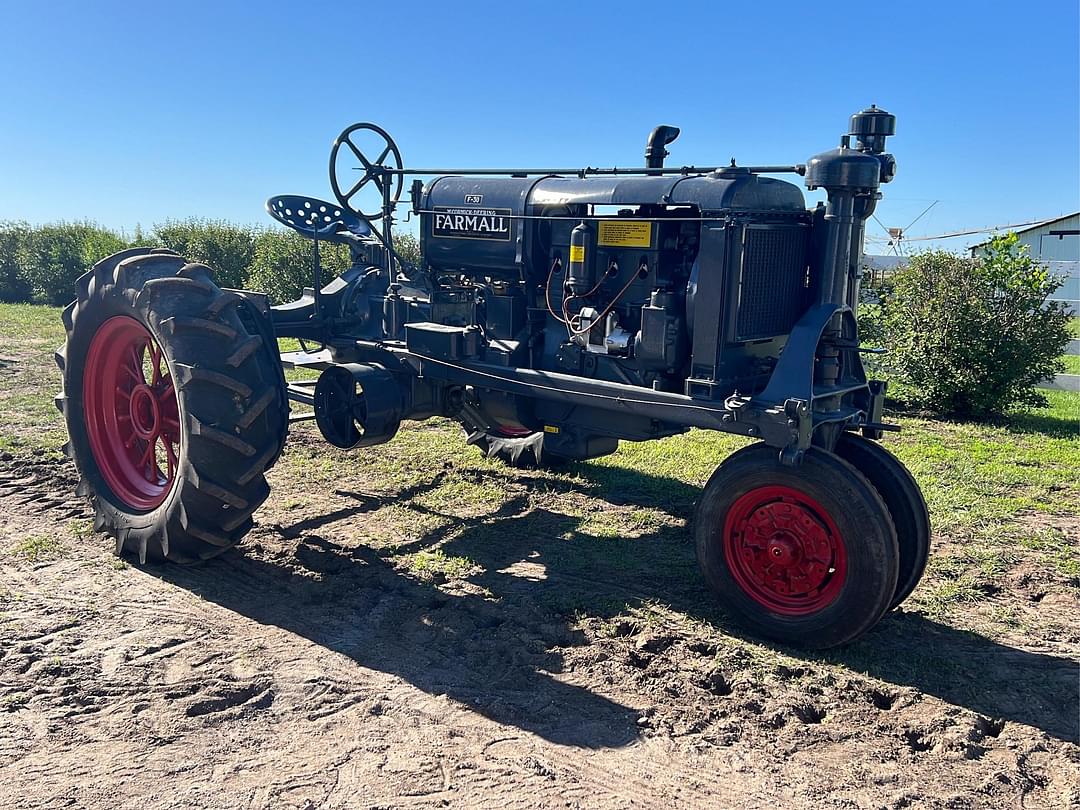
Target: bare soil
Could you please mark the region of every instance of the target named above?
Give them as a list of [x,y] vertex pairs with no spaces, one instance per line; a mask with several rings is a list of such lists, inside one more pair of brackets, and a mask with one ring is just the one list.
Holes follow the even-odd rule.
[[[113,556],[108,540],[89,531],[87,508],[74,495],[74,469],[53,452],[0,454],[0,807],[269,807],[844,807],[1075,807],[1079,799],[1077,604],[1068,591],[1020,581],[1010,597],[1053,612],[1052,633],[996,640],[901,610],[886,619],[867,639],[838,654],[807,656],[745,640],[717,614],[696,575],[685,525],[661,526],[638,540],[633,557],[561,549],[576,524],[559,505],[583,497],[572,482],[495,470],[472,471],[473,483],[506,491],[501,507],[454,520],[450,544],[445,521],[426,526],[439,477],[463,471],[454,457],[431,469],[426,484],[397,488],[358,458],[355,476],[338,486],[314,488],[296,483],[295,465],[279,464],[273,475],[274,496],[242,548],[198,568],[132,566]],[[635,480],[588,493],[594,513],[635,507]],[[415,554],[436,546],[470,568],[462,577]],[[417,521],[416,531],[401,529],[403,508]]]

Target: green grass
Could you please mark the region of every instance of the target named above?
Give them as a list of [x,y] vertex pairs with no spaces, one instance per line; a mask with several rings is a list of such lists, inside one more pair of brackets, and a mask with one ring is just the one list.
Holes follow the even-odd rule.
[[32,563],[54,558],[60,556],[62,549],[62,545],[57,537],[43,534],[34,534],[26,537],[15,546],[14,551],[16,555]]
[[422,579],[432,579],[441,577],[450,580],[462,580],[479,568],[473,561],[465,557],[457,556],[449,556],[440,550],[419,552],[411,556],[408,562],[408,569]]
[[62,419],[53,402],[53,397],[61,387],[60,375],[53,358],[54,353],[63,343],[65,336],[58,308],[23,304],[0,304],[0,421],[0,451],[31,447],[57,451],[67,438]]
[[1080,316],[1075,316],[1070,319],[1068,326],[1072,338],[1080,339]]
[[1065,369],[1064,373],[1069,374],[1080,374],[1080,355],[1063,355],[1061,358],[1065,365]]

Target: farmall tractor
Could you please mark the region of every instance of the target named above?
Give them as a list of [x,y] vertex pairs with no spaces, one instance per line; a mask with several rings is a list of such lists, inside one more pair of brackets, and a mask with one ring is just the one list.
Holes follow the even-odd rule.
[[[733,433],[758,440],[724,460],[706,484],[692,523],[700,569],[726,612],[759,634],[786,643],[822,649],[852,641],[910,595],[925,568],[930,534],[926,504],[911,474],[882,446],[884,385],[865,375],[855,314],[865,225],[897,165],[885,148],[896,118],[873,106],[854,115],[839,147],[794,165],[665,167],[666,148],[680,130],[660,125],[649,136],[641,169],[407,169],[388,133],[366,122],[347,128],[333,144],[329,174],[336,201],[281,195],[266,202],[272,218],[312,240],[313,286],[297,301],[273,307],[262,293],[219,288],[210,268],[166,250],[134,248],[102,260],[78,281],[78,298],[62,313],[68,339],[57,355],[65,386],[58,400],[70,434],[69,451],[81,476],[79,492],[94,503],[97,529],[115,538],[117,552],[184,563],[206,560],[241,541],[269,492],[265,474],[281,454],[290,422],[313,418],[327,441],[343,449],[387,443],[403,421],[447,416],[464,426],[468,443],[512,465],[570,463],[613,453],[620,442],[663,438],[695,428]],[[396,252],[391,232],[406,177],[410,178],[411,212],[419,217],[422,259],[411,264]],[[324,285],[319,243],[347,244],[352,266]],[[827,202],[809,210],[798,186],[768,175],[799,174],[809,189],[825,189]],[[318,370],[317,381],[286,383],[283,366]],[[277,338],[300,339],[303,351],[279,354]]]

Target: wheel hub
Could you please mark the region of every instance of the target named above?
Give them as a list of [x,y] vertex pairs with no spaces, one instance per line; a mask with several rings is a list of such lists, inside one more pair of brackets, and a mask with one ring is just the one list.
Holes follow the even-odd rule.
[[788,537],[777,536],[772,538],[769,542],[768,547],[768,554],[777,565],[783,567],[791,567],[801,556],[801,550],[796,540]]
[[842,587],[846,569],[846,552],[838,529],[828,513],[810,495],[790,487],[772,486],[754,489],[740,497],[729,510],[724,529],[724,549],[729,569],[739,586],[757,602],[775,612],[790,615],[806,615],[822,609],[835,599]]
[[160,410],[157,399],[149,385],[143,384],[138,384],[132,389],[129,401],[129,416],[135,433],[139,438],[148,441],[154,438],[161,432],[160,421]]

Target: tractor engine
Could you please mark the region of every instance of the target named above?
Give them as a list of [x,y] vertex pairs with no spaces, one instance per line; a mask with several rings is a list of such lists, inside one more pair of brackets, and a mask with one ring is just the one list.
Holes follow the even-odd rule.
[[[766,378],[794,323],[806,309],[812,279],[808,273],[812,215],[798,186],[732,165],[698,176],[598,177],[440,177],[424,188],[420,202],[423,256],[440,283],[432,302],[432,322],[475,324],[501,347],[508,365],[534,367],[689,394],[722,378],[749,389]],[[536,326],[543,326],[542,338],[534,337]]]

